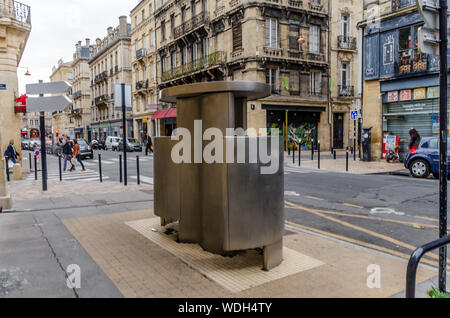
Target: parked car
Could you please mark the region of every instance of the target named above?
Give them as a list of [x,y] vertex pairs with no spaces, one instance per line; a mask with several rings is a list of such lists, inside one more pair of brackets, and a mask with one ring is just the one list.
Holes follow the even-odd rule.
[[40,150],[41,146],[41,141],[36,139],[32,140],[30,142],[29,150],[34,150],[36,148],[38,150]]
[[[127,138],[127,151],[131,152],[136,151],[142,152],[142,146],[136,139],[132,138]],[[119,151],[123,151],[123,144],[122,139],[121,137],[119,144]]]
[[[414,147],[407,155],[404,162],[405,167],[410,170],[411,175],[416,178],[427,178],[431,173],[435,178],[439,178],[440,155],[439,148],[439,137],[423,137],[418,147]],[[447,155],[450,160],[449,156],[450,152],[447,149]],[[449,147],[450,145],[450,137],[449,139]]]
[[92,140],[91,145],[92,148],[98,150],[106,150],[106,148],[105,141],[101,140],[97,141],[99,140]]
[[105,150],[110,150],[110,149],[114,151],[119,149],[119,142],[121,138],[116,136],[109,136],[106,138],[105,145]]
[[23,139],[21,142],[22,149],[24,150],[28,150],[30,149],[30,145],[31,141],[28,139]]
[[92,148],[84,139],[80,138],[81,139],[77,139],[78,144],[80,147],[80,154],[82,159],[88,158],[93,159],[94,157],[93,150]]
[[[127,152],[134,152],[132,151],[142,152],[142,146],[136,139],[132,138],[127,138]],[[119,143],[119,151],[123,151],[123,145],[122,138]]]

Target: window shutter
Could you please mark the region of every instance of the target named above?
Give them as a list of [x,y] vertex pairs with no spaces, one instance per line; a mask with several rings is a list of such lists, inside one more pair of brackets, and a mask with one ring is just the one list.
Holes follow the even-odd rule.
[[233,51],[236,51],[242,49],[242,25],[240,20],[234,23],[232,28],[233,36]]

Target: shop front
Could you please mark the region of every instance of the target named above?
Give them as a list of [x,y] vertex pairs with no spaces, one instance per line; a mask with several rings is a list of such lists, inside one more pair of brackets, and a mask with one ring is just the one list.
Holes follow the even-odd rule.
[[408,152],[409,138],[409,132],[411,128],[415,128],[423,138],[439,134],[439,86],[432,87],[398,90],[386,92],[383,97],[383,136],[398,136],[400,152],[401,156]]
[[317,143],[321,137],[319,134],[319,125],[321,118],[321,113],[326,111],[325,107],[301,106],[291,106],[269,105],[262,104],[262,109],[266,110],[267,125],[268,133],[269,135],[271,129],[276,128],[280,130],[280,135],[284,135],[285,145],[287,141],[286,136],[287,134],[291,136],[295,135],[299,139],[305,142],[302,147],[304,150],[311,149],[311,144],[317,149]]
[[[177,113],[176,108],[170,108],[166,109],[160,110],[153,115],[152,120],[156,122],[154,126],[159,128],[155,128],[155,132],[154,136],[171,136],[173,132],[177,127],[177,120],[176,122]],[[160,132],[157,135],[156,132]]]

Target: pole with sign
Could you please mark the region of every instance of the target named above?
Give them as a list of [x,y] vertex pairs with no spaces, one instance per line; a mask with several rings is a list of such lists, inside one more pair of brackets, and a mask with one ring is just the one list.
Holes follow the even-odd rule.
[[122,111],[122,118],[123,136],[122,140],[123,146],[123,154],[124,164],[123,162],[124,170],[124,185],[127,186],[127,127],[126,112],[131,110],[131,86],[124,84],[116,84],[115,89],[115,110]]
[[[440,152],[439,209],[439,236],[441,238],[447,235],[447,191],[448,185],[447,181],[448,169],[447,145],[448,127],[447,128],[448,120],[448,61],[447,57],[448,45],[448,5],[447,0],[416,0],[418,9],[425,23],[423,27],[419,29],[419,48],[423,53],[434,54],[438,53],[440,57]],[[442,292],[446,292],[446,280],[447,248],[446,246],[439,249],[439,288]]]

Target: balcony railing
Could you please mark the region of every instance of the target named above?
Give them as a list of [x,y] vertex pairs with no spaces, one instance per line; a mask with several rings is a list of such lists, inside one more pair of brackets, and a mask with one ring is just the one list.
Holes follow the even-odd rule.
[[218,51],[186,64],[175,68],[170,70],[163,73],[162,78],[163,81],[167,81],[176,78],[188,75],[192,73],[218,65],[225,64],[227,60],[227,56],[226,52]]
[[295,7],[298,8],[302,8],[303,6],[303,1],[299,0],[289,0],[288,2],[289,6]]
[[319,12],[323,11],[324,7],[322,4],[316,4],[312,2],[309,2],[309,9],[313,11],[317,11]]
[[189,20],[174,28],[174,38],[177,38],[193,30],[206,23],[208,19],[208,15],[206,13],[202,12]]
[[409,51],[411,50],[399,51],[399,62],[397,62],[397,75],[404,75],[413,73],[422,72],[428,71],[428,54],[416,54],[411,58]]
[[136,82],[136,89],[137,91],[145,89],[148,89],[149,85],[147,84],[149,84],[148,79],[144,81],[140,81]]
[[98,105],[96,106],[107,104],[105,103],[109,100],[109,96],[106,94],[99,96],[95,98],[95,105]]
[[392,11],[397,11],[407,7],[414,6],[416,5],[416,0],[392,0]]
[[344,85],[339,85],[338,88],[339,96],[342,97],[353,97],[354,95],[354,86]]
[[338,36],[338,47],[339,49],[348,50],[356,50],[357,48],[356,39],[355,37],[343,36]]
[[16,1],[10,0],[0,0],[0,18],[6,17],[7,18],[11,18],[23,23],[27,24],[31,24],[31,10],[29,6]]
[[139,59],[145,57],[147,54],[147,50],[144,48],[137,50],[136,53],[136,59]]

